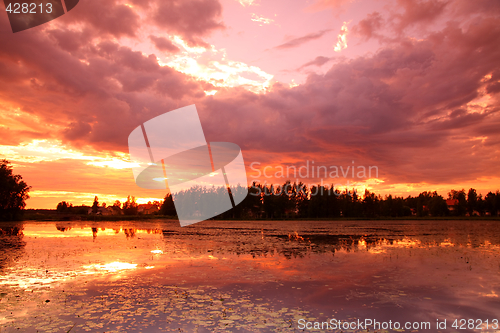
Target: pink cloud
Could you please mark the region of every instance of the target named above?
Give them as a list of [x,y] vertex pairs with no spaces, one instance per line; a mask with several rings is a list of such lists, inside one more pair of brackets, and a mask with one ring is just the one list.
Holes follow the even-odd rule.
[[158,1],[156,10],[153,15],[153,20],[159,27],[164,28],[173,33],[180,34],[189,45],[196,46],[209,46],[200,37],[206,35],[215,30],[224,28],[224,24],[218,20],[222,11],[222,7],[218,0],[169,0],[167,1]]
[[393,19],[396,19],[397,23],[397,29],[401,31],[410,26],[417,24],[427,24],[431,23],[443,14],[449,2],[436,0],[427,0],[411,1],[397,0],[399,5],[404,11],[403,13],[394,15]]
[[329,9],[333,9],[337,11],[339,11],[344,7],[353,1],[351,0],[316,0],[313,4],[308,7],[308,11],[312,11],[312,12],[324,10]]
[[322,66],[327,63],[333,60],[333,57],[318,56],[313,60],[306,63],[300,67],[299,66],[299,70],[310,66]]
[[115,0],[106,1],[92,0],[88,0],[79,2],[78,9],[72,11],[60,19],[71,22],[85,23],[99,34],[108,34],[115,37],[128,36],[132,37],[136,35],[136,31],[140,25],[140,17],[133,9]]
[[180,51],[180,49],[168,39],[164,37],[158,37],[151,35],[149,37],[154,44],[157,49],[161,51],[167,51],[169,52],[176,53]]
[[357,25],[352,28],[352,32],[360,36],[365,40],[369,40],[370,38],[377,37],[377,31],[380,30],[384,21],[380,13],[376,12],[372,12],[374,13],[369,14],[366,18],[361,20]]

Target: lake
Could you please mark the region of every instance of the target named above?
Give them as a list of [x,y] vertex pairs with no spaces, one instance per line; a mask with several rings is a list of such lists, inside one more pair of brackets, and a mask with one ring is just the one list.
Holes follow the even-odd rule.
[[439,332],[500,332],[500,221],[448,221],[416,220],[394,221],[207,221],[182,228],[175,221],[149,220],[114,222],[40,222],[4,223],[0,225],[0,332],[334,332],[398,331]]

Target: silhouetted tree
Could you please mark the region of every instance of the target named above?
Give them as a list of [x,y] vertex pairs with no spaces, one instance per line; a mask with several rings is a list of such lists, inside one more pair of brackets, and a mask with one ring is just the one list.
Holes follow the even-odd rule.
[[92,212],[93,214],[97,214],[98,210],[99,203],[98,198],[99,197],[95,196],[94,201],[92,207]]
[[22,179],[22,176],[13,174],[12,168],[7,160],[0,160],[0,220],[13,220],[21,218],[23,210],[27,204],[25,202],[29,197],[28,193],[31,187],[26,184]]
[[428,204],[429,206],[429,211],[432,216],[445,216],[448,214],[448,210],[447,205],[445,200],[442,196],[438,195],[436,191],[433,191]]
[[65,202],[67,201],[63,201],[57,204],[56,210],[59,212],[66,212],[70,211],[70,209],[74,206],[70,203]]
[[478,210],[478,196],[476,190],[472,188],[470,188],[467,195],[467,209],[469,213],[470,217],[471,216],[473,215],[475,210]]
[[458,200],[458,204],[455,209],[454,214],[455,215],[461,216],[465,215],[467,208],[467,202],[465,192],[465,190],[463,189],[459,191],[452,189],[448,194],[448,199],[456,199]]
[[484,200],[484,210],[488,211],[492,216],[494,216],[498,215],[498,211],[500,210],[500,194],[498,190],[496,193],[494,193],[490,191],[486,196]]
[[341,211],[343,217],[358,217],[362,216],[363,212],[362,202],[360,202],[359,197],[355,189],[351,191],[346,190],[339,196]]
[[322,185],[318,185],[316,186],[312,186],[310,192],[310,196],[308,208],[308,216],[312,218],[324,218],[329,217],[332,213],[332,201],[330,197],[335,197],[334,193],[327,187]]
[[125,215],[137,215],[138,211],[138,205],[134,196],[130,196],[130,194],[127,198],[127,201],[123,204],[123,208],[122,209]]
[[242,216],[248,217],[259,218],[261,217],[263,200],[262,195],[263,191],[263,187],[261,184],[257,184],[254,182],[248,189],[248,194],[246,198],[242,202],[240,205],[242,208]]
[[495,198],[492,203],[492,210],[491,214],[494,215],[500,215],[500,191],[497,190],[495,194],[494,193]]
[[165,197],[160,209],[160,213],[163,215],[171,216],[175,216],[177,215],[175,207],[172,196],[169,192]]
[[[370,193],[369,190],[365,190],[363,202],[364,214],[367,217],[375,217],[380,215],[380,199],[374,193]],[[388,203],[386,206],[386,212],[387,216],[392,216],[392,196],[389,195],[389,197],[386,197],[386,202]]]
[[294,184],[295,189],[294,190],[296,194],[295,197],[295,202],[296,208],[298,212],[299,217],[303,218],[308,217],[308,209],[309,201],[308,199],[309,191],[306,185],[301,182],[298,183],[300,184]]
[[271,218],[271,219],[276,217],[277,204],[276,201],[276,192],[273,184],[272,183],[269,187],[265,186],[264,185],[263,192],[263,209],[267,218]]

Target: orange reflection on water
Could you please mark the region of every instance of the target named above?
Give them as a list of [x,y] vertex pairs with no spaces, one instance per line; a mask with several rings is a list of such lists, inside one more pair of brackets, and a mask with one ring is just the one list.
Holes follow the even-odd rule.
[[[404,237],[397,239],[370,239],[365,232],[362,236],[337,239],[313,240],[316,244],[311,244],[311,234],[291,230],[281,234],[283,238],[276,238],[270,228],[266,230],[259,228],[243,237],[231,231],[201,229],[195,232],[190,229],[176,229],[169,227],[163,234],[161,225],[148,227],[147,229],[129,228],[113,223],[90,225],[84,223],[69,226],[37,223],[26,224],[24,229],[25,253],[10,273],[0,277],[0,285],[16,285],[22,288],[35,288],[42,285],[73,280],[81,277],[116,278],[148,271],[172,270],[177,276],[194,269],[192,280],[203,281],[214,272],[223,273],[229,278],[249,280],[262,280],[269,281],[294,278],[301,279],[305,272],[315,272],[316,278],[330,279],[338,273],[337,268],[348,270],[377,262],[384,263],[392,252],[400,257],[405,256],[409,249],[440,250],[444,251],[450,248],[463,249],[449,238],[425,241],[415,237]],[[480,251],[498,251],[498,247],[485,240]],[[497,297],[495,293],[482,291],[489,297]],[[317,243],[324,252],[314,252]],[[451,254],[446,252],[438,252],[442,256]],[[428,253],[421,252],[425,259]]]
[[65,282],[77,279],[81,277],[99,276],[137,269],[140,264],[142,267],[153,266],[146,263],[153,260],[150,251],[152,247],[161,253],[162,238],[161,229],[147,229],[125,228],[111,224],[111,228],[99,227],[93,227],[85,224],[68,226],[64,224],[42,223],[28,223],[23,226],[22,232],[17,236],[19,245],[4,249],[2,255],[8,257],[18,258],[12,265],[6,268],[0,276],[0,286],[18,287],[26,289],[40,288],[51,284]]
[[[165,325],[192,320],[195,324],[184,329],[193,332],[200,322],[215,314],[214,307],[219,306],[221,320],[226,331],[226,321],[246,320],[250,314],[268,314],[273,310],[262,306],[268,303],[279,308],[307,310],[311,318],[319,318],[336,308],[335,316],[354,316],[350,309],[364,309],[376,319],[392,310],[409,309],[401,315],[434,316],[445,319],[449,314],[458,315],[462,309],[471,309],[490,317],[493,310],[498,309],[500,278],[498,274],[500,255],[499,229],[486,225],[477,232],[464,223],[449,225],[432,223],[405,228],[405,222],[286,222],[262,226],[265,222],[208,222],[198,227],[179,228],[173,223],[124,222],[94,223],[86,222],[62,224],[26,223],[24,235],[12,231],[8,258],[16,258],[5,262],[4,274],[0,276],[0,286],[10,294],[10,303],[0,304],[0,322],[41,321],[40,304],[44,306],[46,316],[57,317],[56,310],[65,315],[69,313],[75,316],[63,331],[68,331],[81,315],[89,323],[103,323],[103,313],[122,321],[131,320],[120,329],[136,322],[141,313],[156,313]],[[10,308],[2,313],[2,306],[25,308],[28,300],[35,300],[32,310],[11,315]],[[98,327],[111,332],[114,327]],[[248,306],[257,304],[253,312]],[[95,330],[96,326],[89,326],[87,330]],[[175,317],[175,311],[183,318]]]
[[[357,250],[365,250],[370,253],[375,254],[386,253],[388,249],[403,248],[430,248],[439,247],[444,248],[449,247],[470,248],[473,246],[470,242],[466,244],[461,245],[457,244],[449,239],[446,239],[440,242],[429,242],[424,244],[421,240],[407,237],[399,240],[389,240],[385,239],[377,240],[376,242],[369,244],[363,239],[359,240],[357,244]],[[496,245],[492,245],[490,241],[485,240],[483,244],[479,244],[479,247],[481,247],[488,251],[496,249],[500,249],[500,246]]]
[[449,240],[451,239],[446,239],[438,245],[441,247],[455,246],[455,244],[454,243]]
[[489,297],[498,298],[499,296],[496,292],[492,290],[491,292],[487,293],[479,293],[479,296],[484,297]]
[[140,234],[154,234],[158,235],[162,234],[162,229],[148,229],[126,228],[119,227],[117,228],[93,228],[88,225],[85,225],[77,227],[62,227],[58,226],[55,228],[50,224],[29,224],[24,227],[23,232],[24,236],[29,237],[61,238],[93,235],[94,236],[111,236],[116,234],[123,233],[128,237],[134,237]]
[[102,264],[96,264],[84,266],[82,267],[89,270],[93,269],[98,270],[102,270],[110,272],[115,272],[120,270],[135,269],[137,268],[137,264],[126,263],[120,262],[111,262],[111,263],[100,265]]
[[[375,254],[386,253],[388,249],[406,248],[410,248],[421,247],[423,246],[421,241],[417,239],[413,239],[406,237],[399,240],[393,240],[391,241],[386,239],[378,240],[375,244],[370,246],[367,250],[370,253]],[[367,248],[366,240],[360,240],[358,248],[361,250]],[[427,246],[429,245],[424,245]]]
[[361,239],[358,243],[358,248],[359,250],[363,250],[367,248],[367,244],[365,240],[363,239]]
[[299,235],[297,231],[294,231],[293,234],[289,234],[288,236],[290,241],[291,240],[297,240],[304,241],[304,238]]

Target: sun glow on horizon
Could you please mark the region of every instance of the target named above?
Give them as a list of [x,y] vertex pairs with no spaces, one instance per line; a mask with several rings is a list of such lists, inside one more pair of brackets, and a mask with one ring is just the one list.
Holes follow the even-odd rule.
[[[40,200],[45,199],[51,202],[48,206],[44,205],[41,207],[34,207],[30,206],[30,200],[26,201],[28,205],[27,209],[55,209],[58,202],[65,201],[74,205],[72,206],[79,206],[83,205],[88,206],[92,206],[93,200],[97,196],[100,204],[105,203],[109,206],[113,204],[117,200],[123,203],[127,201],[127,198],[119,195],[97,193],[61,191],[39,190],[34,190],[30,191],[30,198]],[[154,201],[162,202],[164,198],[162,197],[136,197],[135,199],[137,204],[146,204],[150,202],[156,202]]]
[[[127,161],[128,154],[117,152],[113,154],[121,158],[114,157],[107,154],[102,154],[102,156],[89,155],[78,150],[70,148],[63,144],[61,140],[50,140],[46,139],[40,140],[36,139],[27,143],[23,143],[17,146],[7,145],[0,145],[0,155],[9,156],[9,161],[13,162],[36,163],[46,161],[53,161],[65,159],[70,159],[88,161],[87,164],[102,167],[110,167],[118,169],[131,168],[137,164]],[[95,150],[94,153],[99,154]]]

